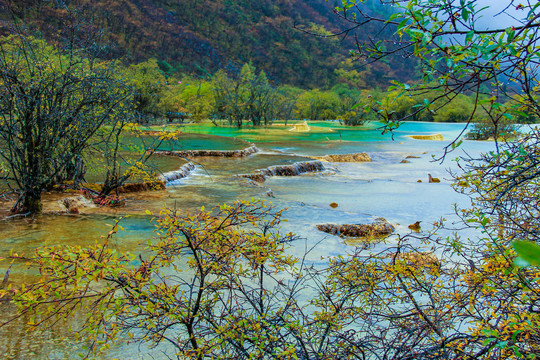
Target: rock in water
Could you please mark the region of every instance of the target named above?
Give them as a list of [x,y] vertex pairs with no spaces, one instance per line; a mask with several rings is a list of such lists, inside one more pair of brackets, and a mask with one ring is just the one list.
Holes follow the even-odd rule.
[[408,226],[408,228],[416,232],[419,232],[421,228],[420,226],[420,222],[422,221],[416,221],[415,223]]
[[328,205],[332,208],[337,208],[338,206],[338,204],[334,202],[333,202]]
[[72,197],[65,198],[59,201],[60,205],[65,208],[65,212],[72,214],[80,214],[80,209],[87,208],[92,208],[96,207],[94,203],[83,196],[81,194],[80,196]]
[[261,183],[265,182],[266,178],[266,177],[264,174],[260,173],[256,173],[252,174],[242,174],[237,176],[239,177],[246,178],[256,182]]
[[379,218],[371,224],[344,224],[340,225],[332,224],[327,224],[317,225],[317,230],[342,237],[363,238],[378,238],[387,236],[393,233],[395,229],[394,226],[389,223],[383,218]]
[[432,177],[432,175],[430,174],[428,174],[428,182],[431,183],[440,183],[440,179]]

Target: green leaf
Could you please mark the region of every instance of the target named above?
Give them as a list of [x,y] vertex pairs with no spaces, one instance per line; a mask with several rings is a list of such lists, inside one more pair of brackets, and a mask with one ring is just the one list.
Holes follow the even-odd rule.
[[520,261],[518,261],[516,265],[519,266],[519,264],[524,262],[530,265],[536,266],[540,266],[540,246],[533,242],[527,241],[515,241],[513,244],[514,249],[515,249],[519,256]]
[[466,43],[472,42],[472,40],[474,36],[474,31],[469,31],[466,35]]
[[464,21],[468,21],[469,15],[469,10],[467,8],[463,8],[462,10],[462,14],[461,15]]
[[511,42],[515,35],[515,30],[512,28],[509,28],[505,29],[505,31],[508,36],[507,37],[507,41],[510,42]]
[[427,32],[424,32],[422,39],[422,44],[425,45],[432,41],[432,37],[431,33]]

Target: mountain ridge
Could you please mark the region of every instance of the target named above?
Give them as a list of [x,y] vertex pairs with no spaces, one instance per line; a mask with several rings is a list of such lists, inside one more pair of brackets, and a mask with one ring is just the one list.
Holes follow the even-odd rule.
[[[261,0],[257,1],[241,0],[92,0],[64,0],[64,5],[77,9],[79,15],[88,19],[99,29],[105,29],[109,43],[116,44],[108,49],[113,57],[122,57],[131,63],[143,61],[149,58],[156,58],[164,71],[209,76],[219,69],[238,72],[243,63],[250,62],[257,68],[265,71],[273,82],[311,88],[325,88],[333,85],[338,77],[335,70],[343,64],[349,56],[349,51],[355,47],[354,36],[343,39],[322,37],[308,34],[296,28],[301,27],[311,32],[327,34],[341,31],[345,26],[333,12],[333,4],[324,0]],[[15,6],[14,15],[51,41],[58,38],[67,15],[63,7],[44,0],[21,0]],[[412,76],[409,67],[398,63],[390,65],[382,63],[373,65],[377,73],[365,82],[366,87],[377,87],[383,85],[393,76],[402,80]],[[365,28],[361,33],[365,36],[376,29]],[[0,0],[0,5],[5,9],[10,0]],[[4,11],[3,20],[10,20]]]

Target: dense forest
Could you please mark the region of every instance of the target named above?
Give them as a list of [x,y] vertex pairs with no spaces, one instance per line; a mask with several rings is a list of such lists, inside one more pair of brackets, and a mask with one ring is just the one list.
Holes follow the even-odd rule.
[[[328,88],[334,85],[335,81],[352,69],[362,75],[358,85],[363,88],[388,87],[390,78],[404,81],[414,77],[415,66],[411,66],[411,61],[398,57],[392,57],[383,62],[368,64],[352,64],[346,61],[350,56],[350,51],[356,48],[357,35],[360,41],[381,30],[372,24],[366,25],[356,36],[323,37],[344,30],[348,24],[333,14],[334,2],[321,0],[263,0],[259,1],[237,0],[202,1],[188,0],[181,1],[159,0],[72,0],[61,2],[77,6],[78,16],[87,19],[90,25],[104,32],[103,40],[108,45],[102,56],[122,58],[129,63],[145,61],[151,58],[157,59],[162,70],[171,75],[190,74],[205,78],[220,69],[238,73],[245,62],[252,62],[255,67],[265,71],[271,81],[276,84],[287,84],[308,88]],[[22,0],[14,3],[14,14],[7,11],[0,12],[5,21],[15,17],[23,21],[35,34],[39,33],[51,41],[61,41],[69,15],[58,2],[38,0]],[[387,11],[373,0],[365,3],[366,11]],[[0,0],[0,7],[5,8],[10,0]]]

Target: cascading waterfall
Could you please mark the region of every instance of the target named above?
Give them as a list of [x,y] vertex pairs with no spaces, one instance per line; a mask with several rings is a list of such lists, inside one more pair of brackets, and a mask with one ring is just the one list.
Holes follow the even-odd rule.
[[314,160],[312,161],[299,162],[289,165],[279,165],[271,166],[265,169],[261,169],[252,174],[242,174],[237,176],[247,178],[257,182],[264,182],[267,177],[274,176],[297,176],[304,173],[318,172],[326,170],[322,162],[318,160]]
[[172,182],[182,179],[190,175],[190,174],[195,168],[195,164],[191,163],[193,162],[189,162],[185,164],[179,169],[174,171],[167,172],[163,174],[160,176],[160,180],[165,182],[166,185],[168,185]]

